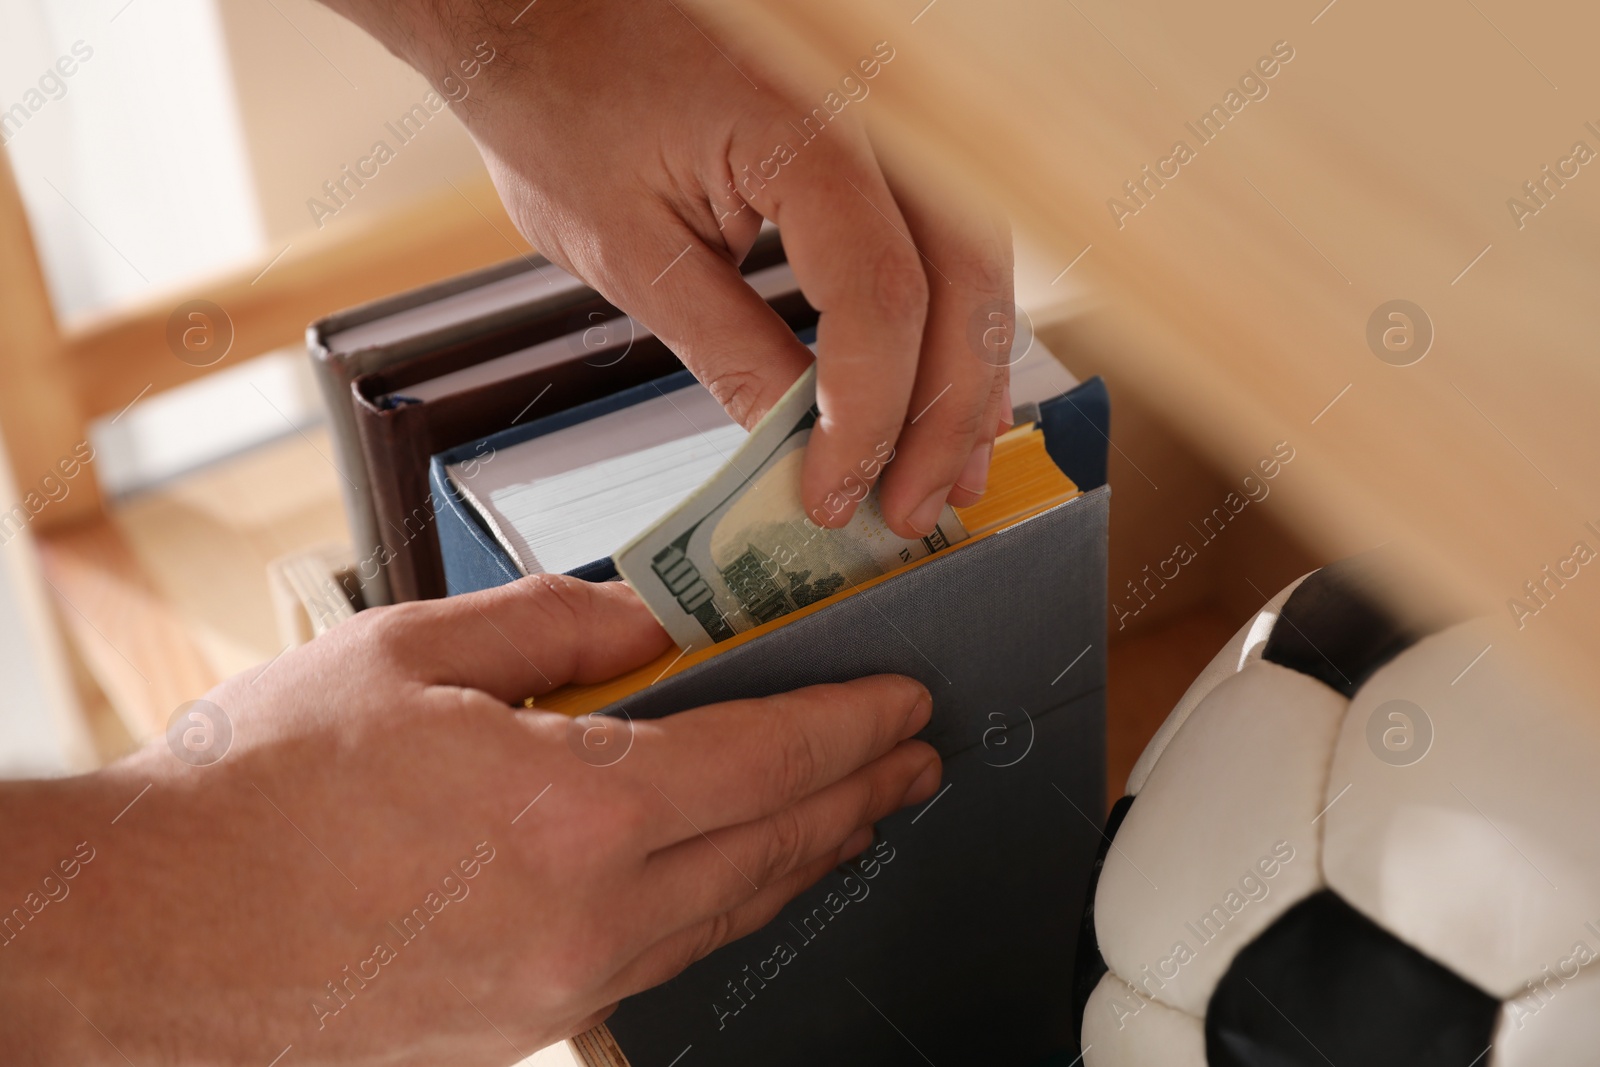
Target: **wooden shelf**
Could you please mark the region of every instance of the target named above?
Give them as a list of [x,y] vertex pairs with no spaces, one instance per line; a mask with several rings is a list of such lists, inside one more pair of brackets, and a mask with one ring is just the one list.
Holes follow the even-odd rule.
[[271,660],[282,650],[265,576],[266,565],[272,558],[322,543],[348,540],[327,433],[318,430],[286,437],[232,459],[192,473],[112,507],[106,515],[40,537],[40,554],[61,615],[85,668],[135,741],[159,733],[178,704],[197,698],[223,678]]
[[1107,803],[1108,807],[1124,794],[1124,785],[1142,750],[1200,671],[1245,621],[1232,618],[1213,608],[1199,608],[1113,643],[1108,648],[1107,739]]

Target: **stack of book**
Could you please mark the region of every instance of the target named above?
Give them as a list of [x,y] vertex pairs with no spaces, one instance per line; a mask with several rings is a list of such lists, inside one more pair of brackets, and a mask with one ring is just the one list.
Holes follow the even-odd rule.
[[[1108,399],[1098,378],[1078,384],[1037,340],[1010,368],[1017,426],[997,443],[988,494],[971,508],[948,510],[936,534],[868,560],[799,520],[793,474],[815,413],[810,372],[750,434],[732,422],[664,344],[572,276],[534,257],[340,313],[311,326],[308,339],[337,443],[354,544],[325,582],[292,569],[289,584],[324,598],[338,584],[351,608],[473,591],[544,571],[601,581],[628,578],[681,647],[624,678],[541,696],[537,706],[562,713],[657,717],[715,702],[888,671],[917,677],[934,695],[934,716],[922,735],[943,756],[945,788],[923,807],[882,821],[874,847],[790,903],[767,928],[715,952],[663,986],[624,1000],[606,1026],[572,1041],[587,1065],[1040,1064],[1072,1061],[1071,978],[1082,900],[1099,845],[1103,803]],[[803,342],[811,341],[818,316],[797,288],[776,231],[766,230],[743,266],[747,280]]]

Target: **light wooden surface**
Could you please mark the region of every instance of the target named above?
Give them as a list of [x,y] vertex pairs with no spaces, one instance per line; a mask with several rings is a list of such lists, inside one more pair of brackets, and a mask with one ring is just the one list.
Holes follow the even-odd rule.
[[[59,460],[72,456],[76,445],[86,439],[86,415],[65,357],[65,341],[58,330],[46,285],[39,267],[29,225],[8,159],[0,148],[0,384],[0,422],[18,496],[40,491],[40,480],[56,471]],[[41,527],[67,523],[98,512],[99,498],[92,475],[72,479],[70,494],[40,511],[36,520]]]
[[40,540],[40,554],[44,576],[54,591],[59,613],[85,666],[135,739],[142,740],[164,731],[168,717],[181,703],[197,698],[219,679],[198,651],[179,612],[156,588],[112,521],[92,520]]
[[199,696],[222,678],[269,661],[281,651],[265,567],[276,556],[330,541],[347,541],[337,479],[325,430],[290,435],[244,455],[193,473],[120,504],[109,516],[43,536],[40,549],[64,619],[89,670],[135,740],[161,732],[175,707]]
[[338,477],[331,462],[332,450],[325,430],[315,428],[303,434],[291,433],[264,447],[188,475],[120,504],[113,519],[154,583],[183,616],[206,662],[221,677],[269,660],[281,650],[266,573],[266,564],[276,557],[324,543],[348,541]]
[[[88,422],[98,416],[115,416],[140,399],[274,349],[302,344],[307,323],[333,311],[531,252],[510,221],[486,176],[448,186],[381,218],[308,233],[225,274],[144,298],[137,304],[79,321],[57,323],[38,264],[27,217],[4,154],[0,149],[0,381],[0,420],[19,493],[27,493],[88,438]],[[202,299],[220,307],[233,340],[224,357],[204,367],[179,358],[169,337],[169,320],[182,303]],[[97,515],[101,505],[91,465],[87,477],[73,478],[68,496],[40,510],[31,523],[37,531],[62,529]]]
[[93,414],[117,412],[149,386],[156,392],[197,378],[216,368],[195,368],[173,356],[167,342],[168,317],[181,302],[197,298],[209,300],[227,312],[234,332],[233,349],[218,368],[271,350],[303,343],[307,324],[328,313],[529,252],[486,179],[446,188],[377,221],[313,232],[231,272],[180,291],[154,295],[132,307],[72,325],[66,332],[67,355],[86,409]]
[[[731,58],[789,56],[818,102],[881,39],[898,52],[853,111],[874,123],[874,141],[916,162],[911,173],[947,176],[967,194],[987,189],[1021,227],[1093,285],[1103,304],[1092,322],[1161,417],[1226,466],[1243,466],[1280,439],[1299,447],[1295,485],[1283,494],[1297,531],[1325,549],[1352,536],[1395,543],[1408,565],[1390,580],[1451,590],[1497,621],[1498,637],[1543,658],[1592,701],[1600,703],[1600,659],[1591,654],[1600,623],[1600,580],[1572,581],[1520,631],[1508,605],[1545,566],[1567,558],[1600,512],[1600,455],[1592,433],[1600,386],[1593,339],[1600,334],[1600,181],[1589,164],[1535,201],[1523,185],[1571,154],[1578,140],[1599,151],[1600,69],[1586,51],[1600,30],[1600,7],[1558,2],[1530,21],[1506,4],[1226,3],[998,0],[699,1],[708,20],[729,26]],[[1368,346],[1368,319],[1397,297],[1420,304],[1436,332],[1431,350],[1415,365],[1393,366]],[[1226,109],[1222,133],[1202,139],[1188,129],[1281,42],[1294,56],[1278,65],[1264,98]],[[1194,157],[1135,199],[1124,185],[1171,155],[1183,139]],[[1539,205],[1537,217],[1512,217],[1510,198]]]

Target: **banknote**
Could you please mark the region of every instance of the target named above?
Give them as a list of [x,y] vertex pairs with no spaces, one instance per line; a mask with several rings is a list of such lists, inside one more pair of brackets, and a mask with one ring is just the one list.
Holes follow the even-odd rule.
[[770,411],[711,479],[655,524],[614,553],[616,567],[682,649],[691,650],[709,646],[966,539],[968,533],[947,504],[934,530],[924,538],[904,539],[889,529],[879,509],[876,490],[865,487],[892,452],[886,442],[881,455],[864,461],[856,492],[865,494],[848,524],[836,529],[825,528],[808,517],[801,498],[801,473],[807,442],[818,419],[814,364]]

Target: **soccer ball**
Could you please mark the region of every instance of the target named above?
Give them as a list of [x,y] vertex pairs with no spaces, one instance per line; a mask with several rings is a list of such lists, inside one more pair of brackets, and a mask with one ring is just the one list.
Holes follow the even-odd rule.
[[1600,1063],[1600,728],[1592,712],[1548,688],[1487,621],[1398,616],[1375,598],[1376,561],[1359,556],[1312,573],[1281,592],[1225,647],[1195,681],[1140,758],[1108,820],[1077,960],[1078,1016],[1085,1067],[1562,1067]]

